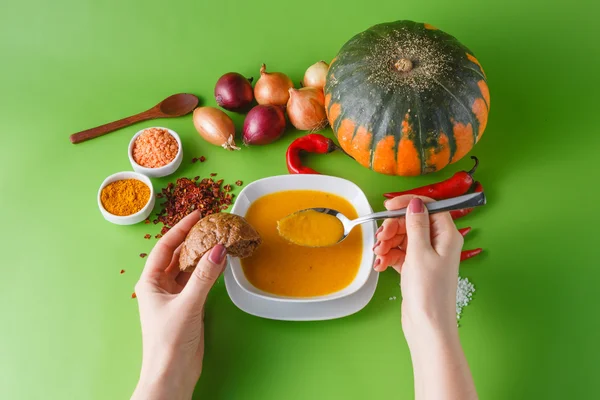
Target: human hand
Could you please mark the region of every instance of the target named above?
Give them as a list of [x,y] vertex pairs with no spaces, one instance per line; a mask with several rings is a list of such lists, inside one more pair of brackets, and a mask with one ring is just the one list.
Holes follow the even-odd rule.
[[458,270],[463,240],[448,212],[429,215],[423,201],[429,202],[434,200],[410,195],[405,195],[386,201],[385,206],[389,211],[408,207],[407,215],[403,218],[385,220],[376,236],[377,240],[374,249],[376,256],[374,267],[376,271],[384,271],[389,265],[399,272],[401,276],[402,306],[402,323],[407,340],[421,335],[422,331],[416,332],[418,327],[431,327],[437,330],[452,332],[456,330],[456,314],[455,310]]
[[204,306],[209,291],[224,269],[226,251],[225,247],[219,244],[203,256],[193,272],[181,272],[178,263],[181,245],[190,229],[200,218],[200,212],[193,212],[178,223],[158,241],[148,258],[144,269],[135,289],[139,305],[143,344],[143,358],[140,378],[132,399],[190,399],[201,372],[204,349]]

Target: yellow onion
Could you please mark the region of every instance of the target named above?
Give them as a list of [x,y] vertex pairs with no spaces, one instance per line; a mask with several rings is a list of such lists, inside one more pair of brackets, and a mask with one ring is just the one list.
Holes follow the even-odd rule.
[[254,96],[258,104],[263,105],[285,105],[289,98],[288,90],[293,87],[293,83],[288,76],[280,72],[274,72],[270,73],[266,72],[266,65],[262,64],[260,71],[261,76],[256,83],[254,89]]
[[193,120],[195,128],[203,139],[212,144],[221,146],[228,150],[239,150],[234,141],[235,135],[235,126],[231,118],[221,110],[214,107],[197,107],[193,113]]
[[327,119],[324,104],[324,97],[323,90],[319,88],[307,87],[299,89],[289,88],[290,97],[287,106],[287,112],[290,121],[295,128],[301,130],[317,131],[323,129],[327,124]]
[[302,84],[306,87],[324,88],[327,74],[329,66],[325,61],[319,61],[308,68],[305,73]]

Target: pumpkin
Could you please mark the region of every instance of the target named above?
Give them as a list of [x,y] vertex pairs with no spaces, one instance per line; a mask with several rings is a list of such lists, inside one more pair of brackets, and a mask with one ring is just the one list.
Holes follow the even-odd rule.
[[490,97],[486,77],[482,67],[471,51],[452,36],[426,24],[409,21],[397,21],[373,26],[350,39],[341,49],[330,65],[324,89],[327,117],[341,147],[360,164],[379,173],[406,176],[421,175],[437,171],[465,156],[480,139],[486,127],[490,103]]

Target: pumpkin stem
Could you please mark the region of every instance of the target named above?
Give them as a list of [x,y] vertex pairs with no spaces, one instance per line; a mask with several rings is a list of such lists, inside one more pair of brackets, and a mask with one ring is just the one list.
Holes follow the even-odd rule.
[[400,58],[400,59],[396,61],[394,65],[397,70],[401,72],[406,72],[404,73],[411,71],[413,67],[413,64],[411,60],[406,58]]

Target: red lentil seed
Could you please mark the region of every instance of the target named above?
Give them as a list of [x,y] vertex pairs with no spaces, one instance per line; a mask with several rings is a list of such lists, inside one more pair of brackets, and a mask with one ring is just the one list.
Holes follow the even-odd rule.
[[134,292],[131,294],[131,298],[134,299],[137,297],[136,293]]
[[123,270],[122,268],[120,271],[120,274],[124,274],[125,272],[124,268]]

